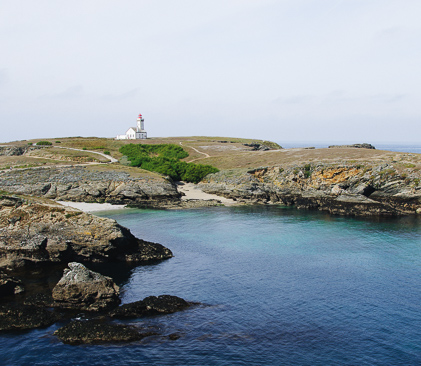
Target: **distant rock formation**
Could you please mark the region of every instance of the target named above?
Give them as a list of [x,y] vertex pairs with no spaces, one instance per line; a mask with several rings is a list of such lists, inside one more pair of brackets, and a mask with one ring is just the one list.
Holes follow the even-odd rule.
[[332,148],[361,148],[370,149],[374,149],[376,148],[372,145],[367,143],[363,143],[361,144],[343,145],[332,145],[327,147]]

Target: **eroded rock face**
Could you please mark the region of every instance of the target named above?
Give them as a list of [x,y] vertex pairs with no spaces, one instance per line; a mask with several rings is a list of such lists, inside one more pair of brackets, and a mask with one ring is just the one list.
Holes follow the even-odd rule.
[[307,164],[303,166],[285,168],[279,167],[268,167],[256,169],[249,171],[223,171],[207,176],[199,186],[203,191],[233,199],[239,202],[250,203],[278,203],[288,205],[294,205],[298,208],[315,209],[326,211],[334,214],[364,216],[380,215],[389,216],[418,213],[421,207],[421,194],[420,175],[419,171],[410,169],[406,172],[399,172],[388,164],[368,166],[354,165],[335,165],[323,164],[315,165]]
[[12,193],[31,195],[64,201],[91,202],[107,202],[115,204],[129,204],[143,206],[161,206],[178,202],[180,196],[176,188],[175,184],[161,177],[134,177],[123,170],[96,171],[80,166],[78,167],[49,167],[34,169],[19,169],[0,172],[0,187]]
[[159,244],[148,242],[138,239],[131,234],[129,230],[121,226],[114,220],[99,217],[82,212],[78,210],[63,206],[47,199],[24,198],[8,195],[0,195],[0,228],[0,267],[12,270],[32,265],[55,263],[82,262],[107,262],[118,261],[142,263],[170,258],[172,254],[170,250]]
[[111,308],[118,305],[120,301],[119,296],[119,287],[115,284],[111,278],[90,270],[80,263],[73,262],[68,264],[69,269],[65,269],[63,276],[54,288],[52,292],[52,296],[55,302],[56,307],[79,310],[94,311],[99,311]]

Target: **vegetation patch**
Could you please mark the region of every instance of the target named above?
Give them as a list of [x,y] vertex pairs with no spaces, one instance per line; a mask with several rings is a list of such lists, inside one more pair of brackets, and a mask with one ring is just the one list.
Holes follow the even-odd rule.
[[81,212],[76,212],[72,213],[69,213],[65,215],[65,218],[69,218],[81,215],[83,213]]
[[42,145],[49,146],[53,144],[49,141],[39,141],[35,144],[38,145]]
[[130,166],[135,166],[150,171],[154,171],[171,177],[173,180],[197,183],[203,179],[208,174],[218,172],[218,169],[212,166],[184,162],[179,160],[187,157],[188,153],[180,146],[173,144],[157,144],[153,145],[137,144],[129,144],[120,148],[120,152],[125,155],[130,162]]

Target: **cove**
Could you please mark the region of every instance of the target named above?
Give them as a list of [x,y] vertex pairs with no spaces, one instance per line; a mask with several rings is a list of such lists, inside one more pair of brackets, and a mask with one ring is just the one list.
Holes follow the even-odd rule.
[[99,213],[114,219],[131,230],[134,235],[145,240],[161,243],[173,251],[175,257],[155,265],[134,267],[127,272],[121,267],[107,266],[105,274],[113,276],[122,288],[122,302],[128,303],[150,295],[170,294],[201,303],[198,307],[167,316],[143,319],[133,322],[153,329],[158,328],[165,334],[177,333],[181,337],[174,341],[153,338],[138,343],[78,347],[63,345],[51,335],[59,325],[27,332],[4,333],[0,335],[1,364],[57,365],[62,364],[101,365],[105,364],[170,365],[356,365],[418,364],[421,357],[421,285],[419,280],[421,272],[421,223],[419,218],[410,216],[393,219],[358,219],[276,206],[247,206],[241,207],[221,207],[191,210],[143,210],[131,209]]

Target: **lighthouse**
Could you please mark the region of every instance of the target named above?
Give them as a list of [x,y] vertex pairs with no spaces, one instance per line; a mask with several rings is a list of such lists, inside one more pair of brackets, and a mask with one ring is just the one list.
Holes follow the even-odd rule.
[[147,137],[147,133],[144,128],[144,119],[142,115],[143,114],[139,114],[137,120],[136,135],[136,139],[146,139]]
[[139,114],[137,119],[137,123],[136,127],[130,127],[126,132],[126,134],[122,135],[117,135],[116,139],[120,140],[121,139],[146,139],[147,137],[147,133],[144,128],[144,119],[142,115],[143,114]]
[[142,115],[143,114],[139,114],[138,118],[137,119],[137,132],[145,131],[144,130],[144,119]]

